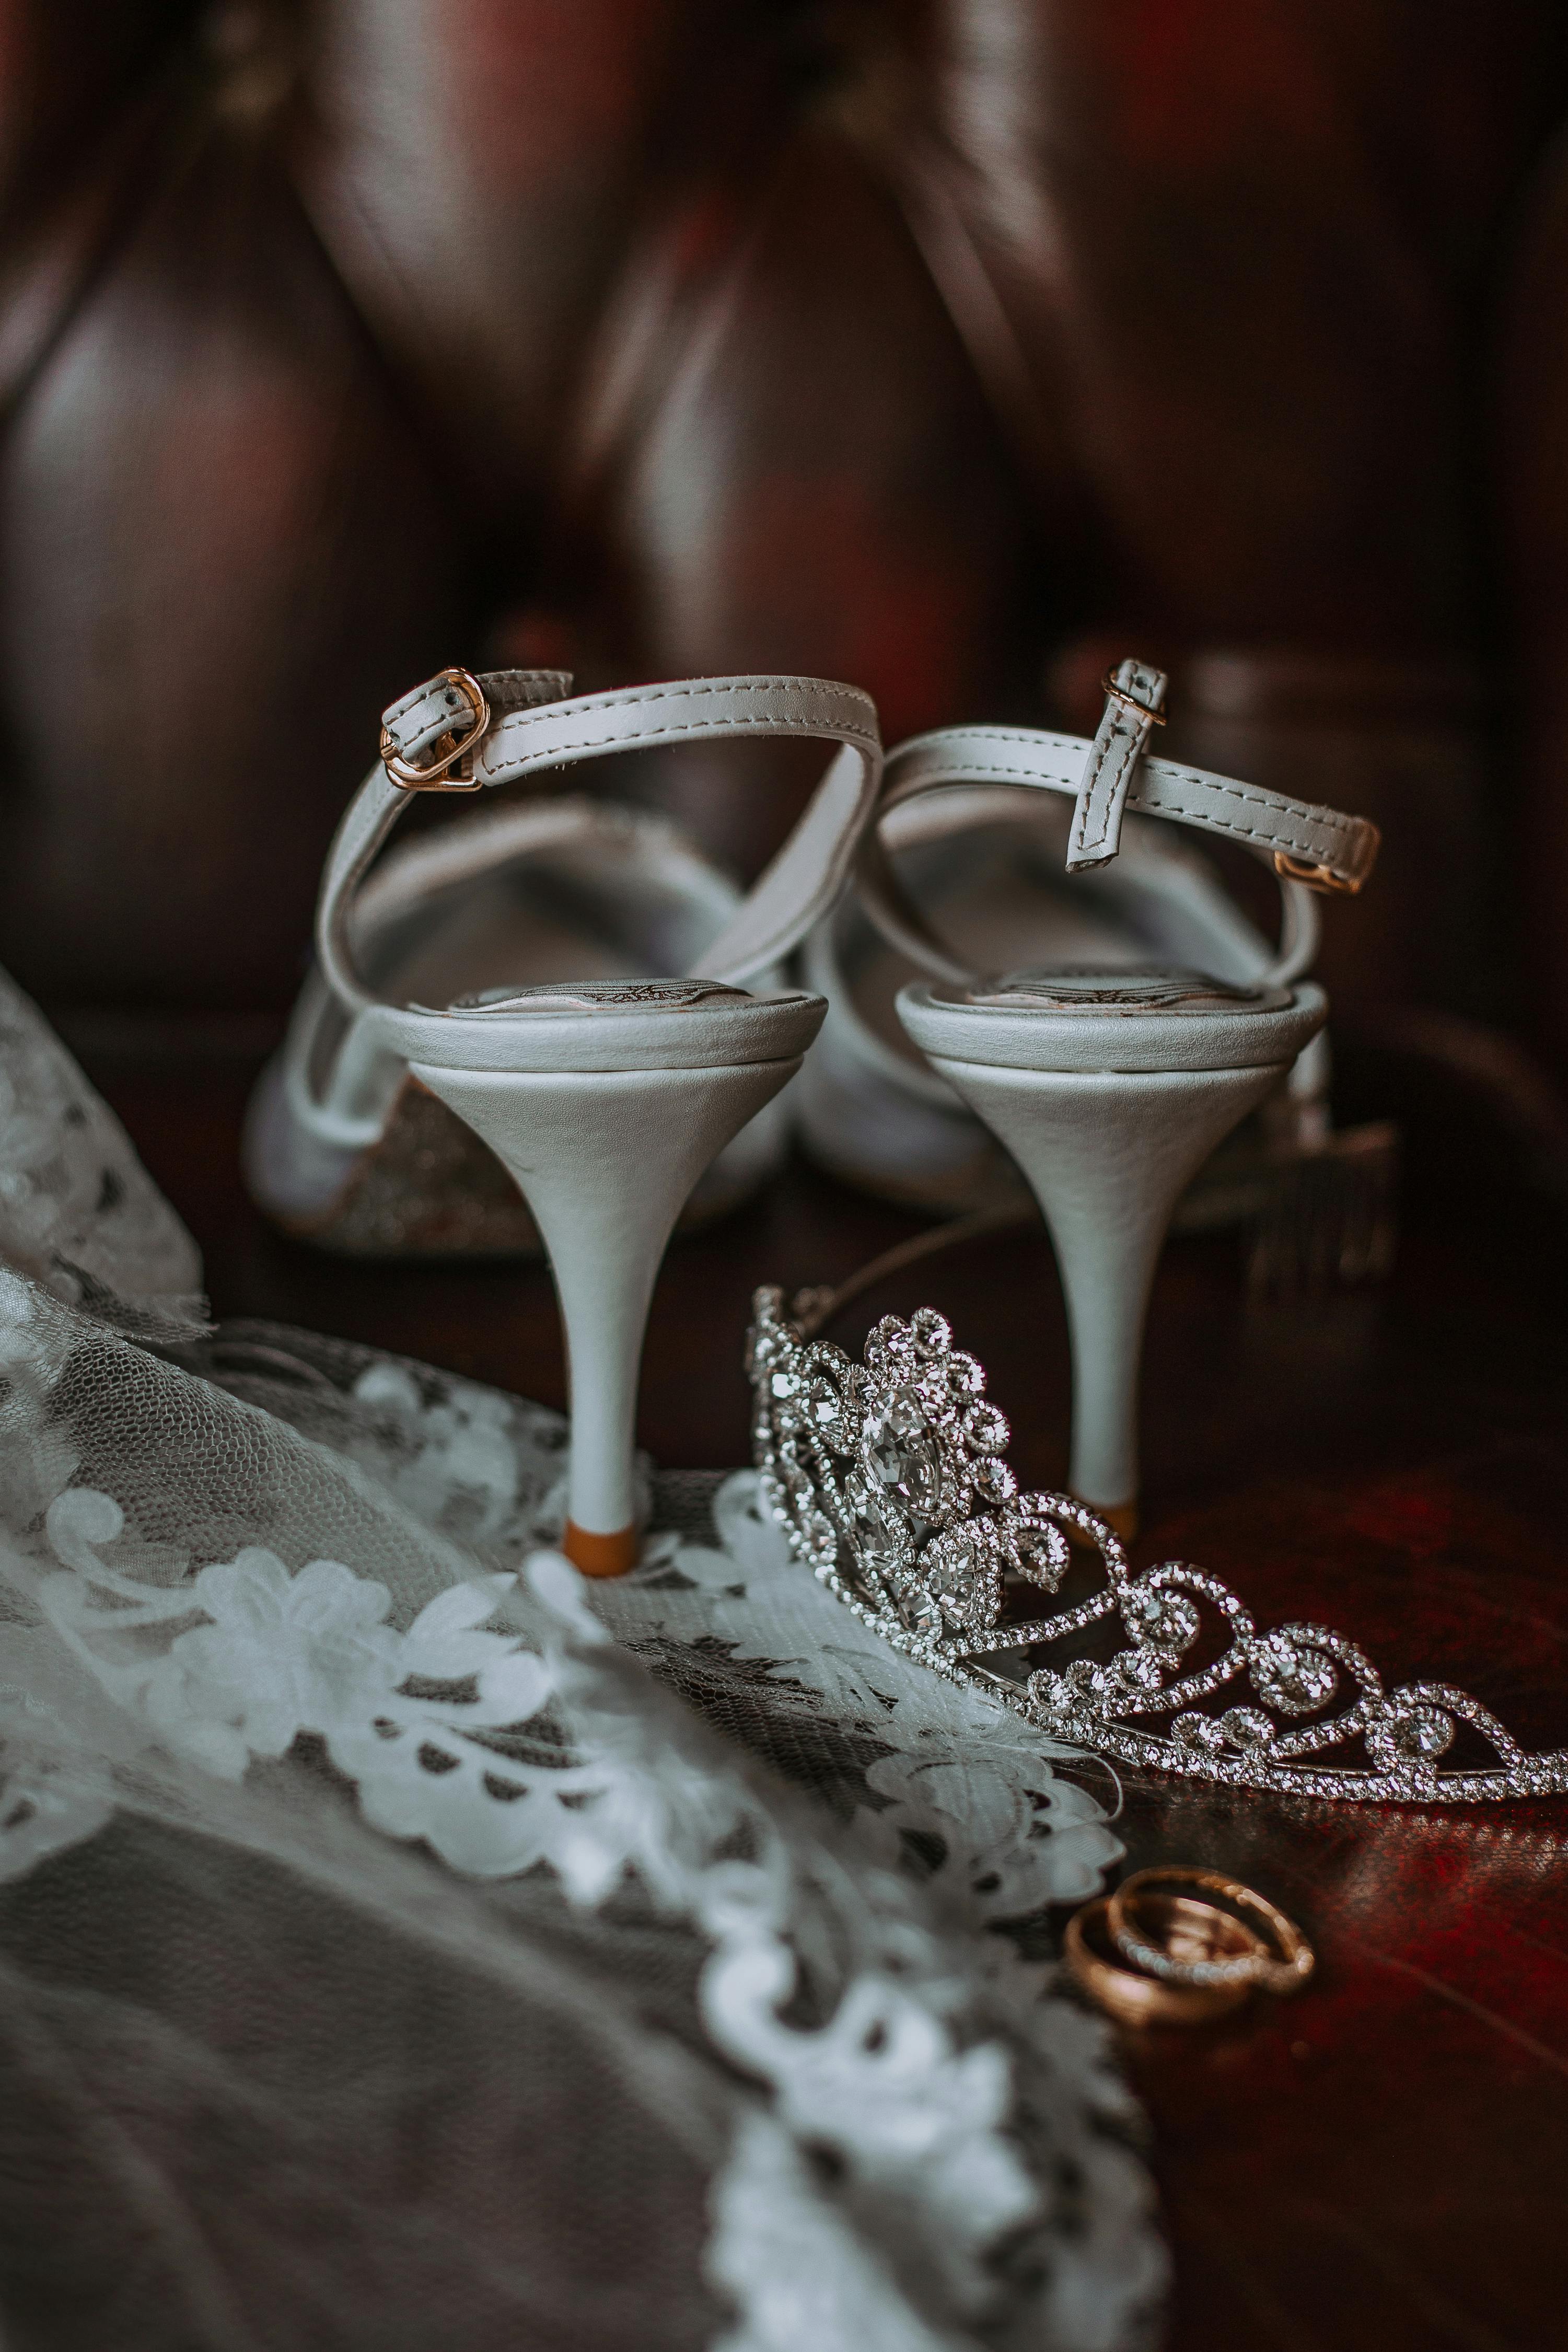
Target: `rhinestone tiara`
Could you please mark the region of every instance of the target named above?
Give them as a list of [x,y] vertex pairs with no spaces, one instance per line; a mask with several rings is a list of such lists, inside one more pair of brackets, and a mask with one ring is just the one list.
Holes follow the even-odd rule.
[[[868,1337],[860,1366],[834,1345],[807,1339],[785,1313],[781,1290],[756,1292],[747,1368],[756,1393],[754,1454],[763,1496],[798,1558],[864,1622],[903,1653],[1009,1706],[1044,1734],[1123,1762],[1270,1792],[1361,1801],[1477,1801],[1568,1792],[1568,1750],[1528,1755],[1488,1708],[1451,1685],[1418,1681],[1390,1691],[1363,1651],[1335,1631],[1291,1622],[1261,1632],[1242,1601],[1214,1576],[1180,1561],[1134,1573],[1116,1533],[1084,1506],[1060,1493],[1021,1493],[1003,1456],[1009,1425],[985,1395],[985,1372],[933,1308],[883,1319]],[[1087,1600],[1040,1617],[1016,1614],[1024,1587],[1054,1597],[1071,1565],[1070,1529],[1100,1551],[1101,1580]],[[1105,1663],[1063,1657],[1060,1645],[1101,1621],[1117,1621],[1126,1643]],[[1444,1764],[1464,1725],[1498,1759],[1469,1769]],[[1220,1651],[1201,1666],[1183,1663],[1218,1642]]]

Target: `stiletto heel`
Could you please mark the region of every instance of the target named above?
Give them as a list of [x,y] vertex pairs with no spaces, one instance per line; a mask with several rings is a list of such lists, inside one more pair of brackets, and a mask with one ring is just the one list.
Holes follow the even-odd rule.
[[1212,1150],[1279,1085],[1327,1017],[1323,992],[1301,979],[1315,950],[1318,922],[1310,890],[1355,891],[1370,873],[1379,837],[1371,824],[1142,755],[1165,679],[1129,662],[1108,685],[1107,714],[1095,741],[985,727],[926,736],[890,752],[879,819],[917,796],[969,782],[1075,794],[1069,869],[1114,856],[1125,806],[1235,835],[1275,866],[1285,901],[1280,953],[1252,987],[1188,971],[1027,969],[988,981],[957,963],[904,896],[873,836],[868,836],[859,881],[862,901],[879,929],[937,979],[904,986],[896,1005],[906,1033],[1013,1157],[1032,1189],[1053,1240],[1068,1310],[1074,1396],[1069,1480],[1073,1494],[1130,1534],[1138,1498],[1137,1392],[1145,1313],[1155,1265],[1179,1193]]
[[[653,1285],[672,1229],[694,1185],[724,1146],[800,1066],[800,1054],[737,1066],[570,1073],[477,1073],[414,1063],[413,1074],[446,1102],[502,1159],[528,1204],[549,1255],[567,1341],[571,1446],[564,1549],[580,1568],[595,1574],[620,1574],[636,1560],[631,1444],[643,1335]],[[801,1052],[816,1032],[821,1010],[808,999],[801,1007]]]
[[[1013,1068],[954,1058],[936,1049],[954,1039],[946,1011],[910,990],[900,1005],[909,1034],[1015,1160],[1034,1193],[1051,1236],[1066,1302],[1072,1361],[1073,1402],[1068,1483],[1070,1490],[1127,1536],[1134,1530],[1138,1484],[1137,1397],[1145,1319],[1154,1273],[1176,1201],[1209,1152],[1289,1074],[1291,1055],[1257,1067],[1165,1070]],[[1285,1034],[1303,1043],[1327,1013],[1321,991],[1311,989]],[[1043,1055],[1050,1045],[1040,1036],[1032,1050]]]
[[[877,789],[882,756],[873,705],[852,687],[793,678],[699,680],[559,701],[566,681],[552,674],[445,672],[392,708],[383,722],[382,756],[351,803],[328,858],[318,919],[318,950],[325,981],[351,1014],[354,1059],[331,1074],[335,1101],[351,1120],[356,1086],[386,1092],[380,1063],[395,1057],[498,1156],[523,1194],[549,1253],[567,1343],[571,1424],[566,1553],[586,1574],[621,1574],[636,1560],[632,1457],[638,1372],[649,1301],[668,1236],[692,1189],[718,1153],[793,1076],[822,1020],[824,1001],[799,989],[750,992],[741,984],[786,956],[841,889]],[[810,736],[840,746],[804,815],[771,866],[684,978],[497,987],[439,1008],[386,1003],[370,993],[354,967],[351,911],[358,885],[413,790],[477,789],[626,748],[740,736]]]

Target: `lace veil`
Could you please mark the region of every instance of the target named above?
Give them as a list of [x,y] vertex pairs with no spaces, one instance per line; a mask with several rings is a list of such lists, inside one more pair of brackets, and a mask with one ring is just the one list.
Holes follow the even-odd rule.
[[1046,1905],[1092,1894],[1118,1847],[1086,1780],[983,1703],[892,1654],[795,1566],[755,1507],[752,1476],[653,1478],[650,1557],[623,1584],[587,1588],[558,1556],[563,1424],[539,1407],[421,1366],[291,1329],[206,1322],[197,1252],[105,1109],[26,1000],[0,980],[0,2346],[172,2352],[413,2347],[957,2352],[966,2346],[1104,2352],[1146,2341],[1165,2276],[1148,2183],[1103,2032],[1031,1958]]

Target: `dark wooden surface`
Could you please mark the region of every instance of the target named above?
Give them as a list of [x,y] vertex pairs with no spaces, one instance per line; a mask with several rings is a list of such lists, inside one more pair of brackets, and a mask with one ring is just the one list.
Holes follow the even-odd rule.
[[[1132,1864],[1158,1857],[1219,1862],[1279,1899],[1315,1937],[1321,1974],[1298,2001],[1259,2004],[1216,2029],[1129,2041],[1127,2063],[1146,2107],[1177,2270],[1170,2342],[1181,2351],[1539,2352],[1568,2342],[1562,2258],[1568,2186],[1568,1800],[1453,1811],[1291,1806],[1150,1782],[1128,1785],[1121,1826]],[[1421,1673],[1465,1684],[1531,1746],[1568,1746],[1568,1597],[1563,1522],[1567,1214],[1515,1186],[1484,1133],[1443,1165],[1440,1124],[1419,1139],[1411,1216],[1396,1278],[1384,1292],[1264,1310],[1247,1305],[1234,1241],[1177,1242],[1166,1251],[1152,1313],[1146,1389],[1147,1521],[1135,1559],[1187,1557],[1222,1574],[1262,1616],[1311,1616],[1352,1633],[1392,1679]],[[203,1246],[218,1313],[273,1316],[400,1349],[550,1402],[561,1401],[561,1359],[548,1278],[540,1267],[424,1272],[329,1261],[272,1235],[244,1200],[235,1150],[256,1039],[172,1037],[157,1047],[81,1034],[84,1059]],[[837,1279],[916,1226],[797,1167],[738,1219],[673,1249],[653,1302],[644,1379],[643,1439],[666,1466],[738,1464],[747,1447],[740,1339],[754,1284]],[[949,1252],[860,1303],[837,1336],[852,1345],[879,1313],[936,1303],[990,1370],[990,1391],[1015,1423],[1014,1462],[1027,1484],[1058,1484],[1065,1457],[1067,1389],[1062,1310],[1044,1240],[1012,1238]]]

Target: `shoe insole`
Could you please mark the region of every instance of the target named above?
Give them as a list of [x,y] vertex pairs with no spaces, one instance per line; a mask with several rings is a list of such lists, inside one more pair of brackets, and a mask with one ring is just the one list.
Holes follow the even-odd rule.
[[[1186,958],[1177,955],[1178,941],[1145,915],[1160,911],[1147,893],[1135,928],[1126,891],[1111,894],[1080,884],[1069,889],[1041,864],[1034,844],[994,837],[961,844],[956,866],[950,850],[946,871],[936,866],[930,849],[900,863],[906,886],[959,960],[984,976],[1045,963],[1124,969],[1155,961],[1191,961],[1191,940],[1184,940]],[[894,1001],[901,986],[922,975],[912,961],[880,939],[866,923],[845,948],[844,963],[858,1014],[882,1043],[916,1066],[924,1060],[898,1021]]]
[[379,989],[394,1001],[440,1006],[499,987],[679,974],[700,950],[713,919],[646,877],[611,868],[604,879],[585,877],[557,852],[434,897],[412,918],[389,927],[365,957]]

